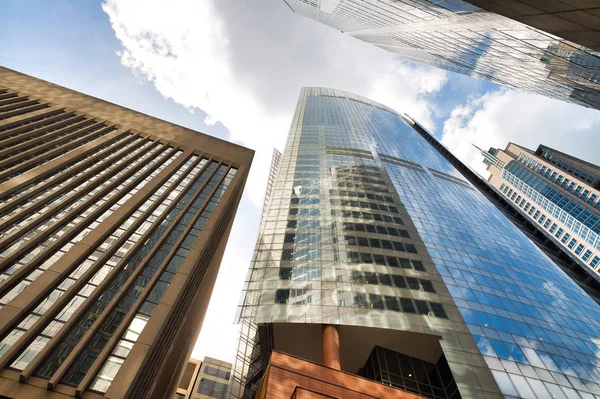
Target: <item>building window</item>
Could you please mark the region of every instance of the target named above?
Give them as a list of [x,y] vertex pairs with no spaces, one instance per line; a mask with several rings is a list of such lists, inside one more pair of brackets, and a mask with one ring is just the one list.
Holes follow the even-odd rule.
[[591,250],[587,249],[589,250],[586,250],[586,251],[582,257],[582,259],[585,263],[590,258],[592,253]]
[[203,372],[204,374],[212,376],[223,379],[228,380],[230,379],[230,371],[217,368],[213,367],[207,365],[204,369]]
[[215,381],[202,378],[198,387],[197,393],[208,396],[212,398],[219,399],[226,399],[228,385]]

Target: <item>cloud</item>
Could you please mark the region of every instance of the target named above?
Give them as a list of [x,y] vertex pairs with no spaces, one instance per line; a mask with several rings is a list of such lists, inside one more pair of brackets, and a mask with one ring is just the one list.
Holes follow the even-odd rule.
[[206,124],[219,123],[227,129],[230,140],[256,150],[252,168],[224,257],[200,336],[193,353],[196,358],[208,355],[232,361],[236,342],[236,330],[232,323],[251,255],[258,225],[272,148],[283,149],[301,86],[324,86],[350,91],[373,99],[414,117],[427,127],[433,130],[434,98],[446,82],[446,72],[406,62],[394,55],[291,12],[283,1],[273,0],[234,1],[230,0],[134,0],[126,1],[106,0],[102,6],[121,45],[117,53],[122,64],[142,79],[149,81],[164,96],[192,111],[199,110],[206,114]]
[[511,89],[505,88],[472,97],[465,103],[457,106],[453,109],[449,118],[443,124],[442,143],[459,158],[483,176],[488,176],[480,154],[470,143],[476,144],[483,149],[495,147],[504,149],[509,141],[535,150],[539,144],[545,144],[564,152],[596,164],[600,164],[600,134],[600,112],[575,105]]
[[150,82],[166,97],[190,109],[198,109],[207,114],[207,123],[221,123],[228,131],[232,140],[257,151],[248,185],[251,200],[257,205],[262,202],[270,156],[273,147],[283,147],[301,86],[326,86],[351,91],[374,99],[403,112],[408,112],[429,128],[433,128],[431,99],[444,86],[447,73],[430,67],[416,66],[386,52],[291,12],[282,1],[262,1],[242,2],[230,0],[217,1],[177,0],[166,2],[159,0],[133,0],[125,2],[106,0],[102,6],[122,47],[118,52],[122,64]]

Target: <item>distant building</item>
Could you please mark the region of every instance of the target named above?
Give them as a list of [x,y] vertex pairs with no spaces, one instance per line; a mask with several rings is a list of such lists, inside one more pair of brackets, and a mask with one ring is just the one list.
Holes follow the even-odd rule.
[[189,356],[202,323],[253,156],[251,150],[7,69],[0,68],[0,398],[162,398],[172,394],[184,363]]
[[531,222],[544,232],[547,237],[569,253],[600,281],[600,167],[543,145],[541,145],[534,151],[510,142],[504,150],[492,148],[487,151],[481,151],[490,174],[489,183]]
[[284,0],[295,12],[330,26],[342,32],[413,61],[481,79],[600,110],[600,9],[599,1],[555,0],[470,0],[412,0],[386,1],[364,0]]
[[202,362],[194,359],[190,359],[185,369],[173,399],[206,399],[210,398],[219,399],[224,399],[228,398],[231,380],[231,372],[232,364],[206,356]]

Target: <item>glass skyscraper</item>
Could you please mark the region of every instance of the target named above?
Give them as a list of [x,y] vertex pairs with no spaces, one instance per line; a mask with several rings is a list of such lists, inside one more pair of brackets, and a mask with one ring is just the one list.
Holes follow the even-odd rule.
[[[354,37],[400,55],[410,60],[527,91],[600,110],[600,53],[575,42],[562,39],[552,34],[460,0],[407,0],[391,1],[369,0],[284,0],[295,12],[330,26]],[[542,11],[533,17],[520,14],[529,7],[520,1],[496,1],[487,8],[501,9],[525,22],[540,22],[539,26],[547,26],[559,30],[564,28],[575,36],[576,27],[566,26],[573,22],[554,23],[541,23],[557,16],[550,15],[542,16]],[[572,14],[589,20],[599,19],[585,10]],[[511,12],[502,6],[521,5],[519,10]],[[581,39],[599,35],[591,30],[589,35],[578,35]],[[554,5],[569,7],[563,2],[552,1]],[[574,10],[576,6],[583,7],[583,1],[567,9]],[[535,1],[543,6],[547,1]]]
[[[323,88],[303,88],[282,158],[274,163],[277,167],[238,312],[242,330],[235,373],[236,397],[261,397],[260,384],[272,349],[323,364],[429,398],[600,398],[600,307],[467,178],[472,174],[413,119],[365,98],[339,90]],[[339,340],[339,366],[330,357],[329,327],[336,329]]]

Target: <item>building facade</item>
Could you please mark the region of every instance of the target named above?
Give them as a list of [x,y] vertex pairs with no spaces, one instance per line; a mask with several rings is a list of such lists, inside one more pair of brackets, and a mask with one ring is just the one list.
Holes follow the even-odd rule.
[[[354,37],[400,55],[410,60],[481,79],[600,110],[600,53],[580,44],[590,43],[581,36],[576,36],[583,41],[570,41],[525,24],[533,21],[530,14],[521,18],[513,11],[514,20],[460,0],[435,1],[431,0],[410,0],[390,1],[368,0],[284,0],[295,12],[330,26]],[[521,11],[528,6],[520,1],[486,1],[473,2],[477,4],[483,3],[498,10],[521,4]],[[600,26],[600,17],[591,13],[586,9],[570,15],[587,16],[589,21],[596,21],[595,30]],[[563,28],[570,22],[565,20],[562,25],[552,23],[541,25],[542,29],[550,27]],[[537,15],[534,19],[544,20],[551,17]],[[535,1],[541,4],[566,2]],[[576,29],[565,29],[575,35]]]
[[490,184],[527,218],[544,232],[548,238],[559,245],[600,281],[600,167],[542,145],[534,151],[510,142],[505,149],[492,149],[482,152],[490,174],[488,180]]
[[181,372],[189,355],[205,314],[232,222],[240,199],[253,154],[251,150],[0,67],[0,269],[0,395],[4,398],[127,398],[161,398],[174,392]]
[[262,223],[238,312],[242,330],[235,370],[234,396],[250,398],[258,394],[273,350],[390,385],[400,390],[427,398],[600,398],[600,306],[560,269],[491,199],[488,185],[457,160],[415,121],[369,99],[335,89],[304,88],[301,94]]
[[194,359],[189,360],[179,383],[176,393],[172,399],[227,399],[229,395],[229,391],[231,380],[231,372],[232,364],[206,356],[202,362]]

